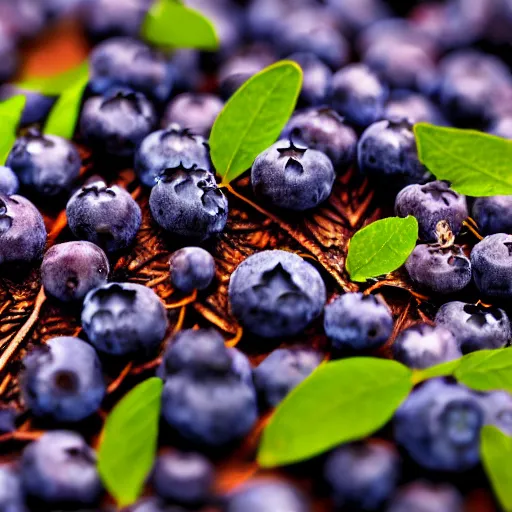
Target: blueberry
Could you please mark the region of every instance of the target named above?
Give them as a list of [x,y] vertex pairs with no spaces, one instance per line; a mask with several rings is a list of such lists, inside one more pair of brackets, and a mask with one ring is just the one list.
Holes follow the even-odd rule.
[[107,187],[103,181],[97,181],[83,187],[71,197],[66,207],[66,213],[69,226],[74,235],[80,239],[84,239],[101,247],[107,252],[122,250],[130,246],[133,242],[141,225],[142,217],[140,207],[127,191],[117,186]]
[[4,23],[0,27],[0,82],[4,82],[11,79],[16,72],[20,60],[18,51],[13,37],[8,33]]
[[433,103],[425,96],[421,94],[408,91],[395,91],[391,96],[385,107],[383,117],[387,119],[406,118],[412,123],[424,122],[436,125],[447,125],[446,121],[437,106]]
[[80,119],[80,132],[88,144],[100,151],[119,157],[131,157],[139,144],[149,134],[156,123],[156,115],[152,105],[143,94],[124,88],[112,88],[102,96],[94,96],[87,100],[83,107]]
[[82,322],[83,328],[91,343],[100,351],[114,355],[131,355],[137,353],[148,355],[156,352],[164,338],[168,325],[166,310],[160,299],[151,289],[141,285],[130,283],[111,283],[102,286],[88,293],[85,299],[82,314]]
[[464,512],[463,500],[462,497],[457,489],[449,484],[434,484],[424,481],[415,481],[399,489],[391,501],[385,512]]
[[472,264],[458,245],[454,245],[450,247],[443,247],[437,244],[419,244],[413,251],[405,263],[405,267],[412,281],[418,285],[428,290],[441,294],[450,294],[462,290],[468,285],[471,280],[472,272]]
[[385,184],[394,188],[416,183],[423,183],[429,180],[430,175],[426,168],[421,164],[418,158],[416,143],[411,123],[405,119],[395,119],[379,121],[369,126],[362,135],[357,145],[357,153],[359,168],[362,173]]
[[5,465],[0,467],[0,510],[3,512],[27,512],[28,510],[25,505],[24,498],[19,477],[12,469]]
[[507,346],[512,336],[512,330],[508,316],[502,309],[480,305],[467,304],[457,301],[443,304],[438,311],[435,319],[436,325],[445,327],[450,330],[456,339],[463,353],[469,353],[477,350],[502,348]]
[[174,98],[168,105],[165,110],[162,122],[162,126],[166,127],[170,124],[178,124],[188,129],[192,132],[207,138],[209,135],[215,120],[221,111],[224,105],[223,101],[214,94],[182,93]]
[[481,241],[475,245],[471,253],[471,262],[473,269],[473,276],[475,284],[479,291],[488,297],[507,298],[512,298],[512,236],[504,233],[498,233],[486,237]]
[[301,211],[313,208],[327,199],[331,193],[335,178],[334,168],[329,158],[322,152],[283,139],[272,145],[255,159],[251,172],[251,178],[253,189],[256,195],[274,205],[282,208]]
[[480,404],[484,411],[485,415],[485,423],[492,425],[498,428],[508,435],[512,435],[512,395],[504,391],[495,391],[488,393],[483,393],[479,396],[480,400]]
[[97,246],[89,242],[79,241],[58,244],[50,248],[45,255],[41,267],[41,277],[46,294],[64,302],[82,300],[89,291],[107,282],[109,271],[109,262],[104,252]]
[[198,505],[204,503],[209,499],[214,476],[214,469],[211,463],[203,456],[197,453],[185,453],[174,452],[161,455],[157,458],[153,471],[152,481],[156,492],[163,500],[188,505]]
[[0,2],[0,19],[2,19],[2,25],[14,42],[21,42],[26,39],[36,37],[45,27],[45,17],[42,2],[31,0],[20,0],[16,2],[12,2],[8,0],[4,0]]
[[19,188],[19,181],[15,173],[8,167],[0,166],[0,193],[9,196],[17,193]]
[[17,139],[8,157],[6,165],[12,169],[18,176],[22,184],[43,196],[53,196],[67,192],[79,174],[81,166],[81,158],[75,146],[70,142],[60,137],[49,135],[44,135],[35,130],[29,130],[25,135]]
[[294,114],[284,129],[282,137],[289,139],[296,143],[301,143],[308,147],[325,153],[331,160],[337,170],[344,170],[350,166],[355,158],[357,135],[351,127],[344,123],[344,119],[333,110],[326,107],[305,109]]
[[483,235],[491,235],[499,233],[507,233],[512,232],[512,195],[507,196],[495,196],[478,198],[474,201],[472,210],[473,218],[477,223],[480,230]]
[[303,495],[300,489],[285,481],[268,478],[250,481],[237,489],[227,496],[223,512],[276,512],[278,511],[309,512],[311,507],[305,495]]
[[5,84],[0,87],[0,100],[6,100],[18,95],[24,95],[26,99],[26,103],[22,115],[20,122],[21,125],[29,125],[43,122],[49,113],[55,102],[55,98],[44,95],[38,92],[24,89],[14,84]]
[[439,239],[438,224],[444,220],[454,235],[458,235],[462,226],[463,221],[468,217],[468,210],[465,196],[459,194],[451,189],[447,183],[442,181],[435,181],[422,185],[415,184],[405,187],[397,196],[395,202],[395,213],[400,217],[414,216],[417,220],[419,225],[419,239],[428,242],[437,242]]
[[285,348],[275,350],[261,362],[254,371],[254,382],[257,390],[265,406],[272,407],[276,407],[286,396],[289,392],[299,384],[315,370],[322,361],[322,354],[310,349],[296,347],[294,348]]
[[94,47],[90,57],[90,66],[91,70],[90,87],[94,93],[100,95],[104,94],[113,87],[126,87],[142,93],[160,102],[167,100],[171,93],[173,84],[172,69],[166,57],[141,41],[127,37],[118,37],[109,39]]
[[382,300],[372,295],[365,296],[361,293],[346,293],[336,299],[325,307],[324,324],[325,331],[335,349],[340,350],[346,349],[357,350],[375,349],[381,347],[389,338],[393,329],[393,319],[390,309]]
[[321,313],[326,299],[326,290],[322,278],[316,269],[296,254],[280,250],[268,250],[254,254],[241,263],[231,276],[229,287],[229,299],[233,314],[247,330],[259,336],[270,338],[293,335],[299,333]]
[[227,222],[228,210],[228,203],[224,194],[217,186],[213,176],[209,171],[195,168],[187,169],[183,165],[165,170],[157,183],[151,191],[150,200],[150,207],[153,218],[164,230],[177,235],[197,240],[203,240],[222,232]]
[[194,290],[204,290],[211,284],[215,276],[216,267],[215,266],[215,261],[211,254],[199,247],[187,247],[179,250],[172,254],[170,261],[170,276],[173,287],[185,293],[190,293]]
[[356,34],[378,21],[389,17],[390,13],[386,2],[379,0],[345,0],[341,2],[337,0],[327,0],[327,5],[332,6],[345,30],[352,34]]
[[383,117],[384,105],[388,96],[388,89],[370,69],[364,64],[351,64],[343,68],[333,75],[331,88],[330,103],[335,110],[344,117],[346,121],[357,126],[365,128]]
[[433,327],[426,324],[419,324],[406,329],[400,333],[394,342],[392,348],[395,359],[410,367],[422,369],[427,368],[445,362],[457,359],[462,356],[456,337],[446,327]]
[[57,337],[49,340],[45,345],[34,349],[23,359],[23,370],[21,376],[21,387],[25,403],[35,416],[47,418],[57,422],[75,422],[80,421],[90,416],[97,411],[104,397],[106,388],[99,359],[92,347],[80,339],[71,337]]
[[[5,433],[12,432],[16,430],[16,424],[17,412],[14,407],[7,407],[3,405],[0,408],[0,435]],[[1,498],[0,503],[1,504]],[[0,509],[1,511],[1,505]]]
[[510,114],[506,116],[498,119],[494,121],[489,130],[489,133],[504,138],[508,139],[512,139],[512,115]]
[[9,262],[30,262],[41,259],[46,242],[47,234],[43,219],[36,207],[28,200],[21,196],[15,195],[10,197],[0,194],[0,265]]
[[394,448],[385,444],[369,443],[354,444],[342,445],[334,451],[327,458],[324,469],[324,477],[330,487],[332,496],[337,507],[349,510],[373,511],[380,510],[385,501],[390,498],[397,484],[400,472],[398,455]]
[[128,509],[125,509],[130,512],[189,512],[189,510],[177,505],[170,504],[158,498],[153,497],[149,498],[144,498]]
[[208,145],[203,137],[195,135],[187,129],[183,129],[179,125],[173,124],[167,128],[150,134],[142,141],[135,154],[135,161],[134,168],[140,180],[146,185],[152,187],[158,180],[160,174],[166,169],[181,166],[191,168],[195,166],[210,171],[211,167],[210,162]]
[[96,457],[94,452],[80,435],[70,431],[52,431],[45,434],[24,449],[21,459],[21,472],[22,486],[28,495],[54,507],[74,505],[75,507],[93,505],[97,503],[103,491],[101,482],[96,467]]
[[479,463],[480,430],[484,422],[484,412],[475,393],[460,385],[446,383],[441,379],[432,379],[413,392],[395,414],[394,436],[397,443],[401,445],[416,463],[423,467],[436,471],[447,471],[458,472],[468,470]]

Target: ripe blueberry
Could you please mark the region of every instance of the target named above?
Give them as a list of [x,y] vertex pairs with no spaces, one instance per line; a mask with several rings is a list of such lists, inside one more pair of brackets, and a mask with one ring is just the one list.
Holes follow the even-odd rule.
[[28,512],[28,508],[25,506],[24,497],[21,487],[20,479],[17,473],[12,469],[6,465],[0,467],[0,509],[4,512]]
[[0,193],[9,196],[17,193],[19,188],[19,181],[15,173],[8,167],[0,166]]
[[464,509],[462,497],[457,489],[449,484],[434,484],[420,480],[411,483],[399,489],[391,501],[385,512],[463,512]]
[[173,287],[185,293],[190,293],[194,290],[204,290],[210,285],[215,276],[215,261],[212,255],[205,250],[199,247],[185,247],[173,253],[170,259],[170,276]]
[[491,235],[499,233],[507,233],[512,232],[512,195],[506,196],[495,196],[478,198],[474,201],[472,210],[473,218],[477,223],[480,230],[483,235]]
[[24,95],[26,99],[26,103],[22,115],[20,122],[21,125],[29,125],[43,122],[49,113],[55,102],[55,98],[53,97],[47,96],[35,91],[28,90],[21,88],[14,84],[10,83],[9,84],[5,84],[0,87],[0,100],[6,100],[18,95]]

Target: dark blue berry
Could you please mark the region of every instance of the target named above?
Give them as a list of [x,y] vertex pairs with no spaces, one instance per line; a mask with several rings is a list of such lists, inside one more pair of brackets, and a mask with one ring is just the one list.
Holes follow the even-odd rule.
[[347,293],[337,298],[325,307],[324,322],[324,329],[334,348],[338,350],[363,350],[380,348],[389,338],[393,329],[393,317],[387,305],[380,299],[372,295],[364,295],[360,293]]
[[419,244],[413,251],[405,263],[405,267],[412,281],[424,289],[441,294],[450,294],[462,290],[470,283],[472,275],[472,264],[458,245],[454,245],[450,247],[443,247],[437,244]]
[[229,299],[233,314],[247,330],[262,337],[271,338],[283,336],[290,336],[302,331],[308,325],[321,313],[326,299],[326,291],[324,282],[316,269],[296,254],[280,250],[268,250],[254,254],[241,263],[231,276],[229,287]]
[[458,384],[449,384],[440,379],[432,379],[413,392],[396,413],[394,431],[395,439],[420,466],[436,471],[466,471],[479,463],[480,430],[484,422],[484,412],[475,393]]
[[380,0],[344,0],[341,2],[337,0],[327,0],[327,5],[332,7],[344,29],[353,35],[372,25],[377,21],[390,17],[390,12],[387,3]]
[[67,431],[54,431],[48,432],[25,448],[21,458],[21,476],[23,488],[28,495],[39,500],[43,503],[53,507],[66,506],[75,506],[75,508],[96,504],[99,500],[103,491],[102,485],[96,467],[96,456],[94,450],[90,448],[79,434]]
[[491,235],[499,233],[507,233],[512,232],[512,195],[506,196],[494,196],[477,198],[473,204],[472,212],[474,220],[477,222],[480,232],[484,235]]
[[454,335],[445,327],[435,327],[425,324],[419,324],[406,329],[399,334],[393,344],[392,348],[395,359],[412,368],[417,368],[421,369],[430,367],[445,362],[457,359],[462,356],[458,342]]
[[180,506],[169,503],[159,498],[152,497],[150,498],[144,498],[128,509],[125,509],[130,512],[189,512],[189,509],[185,509]]
[[143,94],[124,88],[112,88],[102,96],[93,96],[84,103],[80,119],[80,131],[87,143],[96,149],[111,155],[122,157],[131,157],[139,144],[151,131],[156,123],[155,111],[152,105]]
[[78,338],[68,337],[57,337],[49,340],[45,345],[34,349],[23,359],[23,370],[20,378],[22,391],[25,403],[35,416],[47,418],[57,422],[75,422],[80,421],[90,416],[97,411],[104,397],[106,388],[99,359],[94,349],[88,344]]
[[50,248],[45,254],[41,268],[41,278],[46,294],[64,302],[82,300],[89,291],[107,282],[109,271],[109,262],[104,252],[97,246],[89,242],[77,241],[58,244]]
[[512,139],[512,115],[507,115],[506,117],[500,118],[494,121],[489,130],[489,133],[504,138],[508,139]]
[[83,187],[71,197],[66,207],[67,218],[70,229],[77,238],[91,242],[99,246],[107,252],[117,251],[129,247],[134,240],[141,224],[142,216],[140,208],[136,202],[127,191],[117,186],[107,187],[103,181],[97,181]]
[[437,107],[425,96],[421,94],[408,91],[395,91],[386,105],[383,117],[387,119],[406,118],[412,123],[424,122],[436,125],[446,125],[446,121]]
[[463,353],[469,353],[477,350],[502,348],[507,345],[512,337],[512,330],[508,316],[502,309],[484,306],[479,304],[476,305],[455,301],[443,304],[438,311],[435,319],[436,325],[444,327],[450,330],[456,339]]
[[385,512],[464,512],[463,500],[462,497],[457,489],[449,484],[434,484],[421,480],[415,481],[399,489],[391,501]]
[[194,290],[204,290],[211,284],[215,276],[216,267],[215,266],[215,261],[212,255],[203,249],[198,247],[187,247],[179,250],[172,254],[170,261],[170,276],[173,287],[185,293],[190,293]]
[[259,197],[275,206],[287,209],[301,211],[313,208],[327,199],[330,195],[335,178],[334,168],[330,160],[324,153],[284,139],[274,144],[258,156],[253,164],[251,172],[251,179],[254,192]]
[[147,186],[153,187],[165,169],[181,166],[188,168],[195,166],[210,171],[209,148],[204,138],[194,134],[187,129],[182,128],[178,125],[172,124],[167,129],[158,131],[150,134],[142,141],[135,154],[135,161],[134,168],[140,180]]
[[130,283],[111,283],[100,287],[88,293],[85,299],[82,314],[82,325],[91,343],[100,351],[114,355],[131,355],[137,353],[142,353],[146,355],[154,354],[158,349],[165,335],[168,325],[166,309],[157,295],[149,288],[141,285]]
[[0,510],[3,512],[28,512],[28,509],[25,505],[24,496],[22,490],[19,476],[15,471],[6,465],[0,466]]
[[2,101],[18,95],[24,95],[26,99],[26,103],[22,115],[20,122],[21,125],[29,125],[43,122],[49,113],[55,102],[55,97],[46,96],[38,92],[24,89],[14,84],[5,84],[0,87],[0,98]]
[[228,210],[228,203],[224,194],[217,186],[213,176],[209,171],[195,168],[188,169],[179,164],[179,166],[165,170],[156,184],[151,191],[150,200],[150,207],[153,218],[164,230],[180,236],[197,240],[203,240],[222,232],[227,222]]
[[44,135],[35,130],[29,130],[25,135],[17,139],[9,155],[6,165],[12,169],[18,176],[21,183],[42,196],[53,196],[67,192],[79,174],[81,166],[81,158],[75,146],[70,142],[60,137],[49,135]]
[[[16,47],[16,43],[12,36],[7,31],[3,23],[0,29],[0,82],[4,82],[11,79],[17,70],[19,62],[19,54]],[[7,19],[6,17],[1,19]]]
[[495,391],[487,393],[483,393],[479,396],[480,400],[480,404],[484,411],[485,415],[485,423],[492,425],[498,428],[508,435],[512,435],[512,395],[505,391]]
[[17,193],[19,188],[19,181],[15,173],[8,167],[0,166],[0,193],[9,196]]
[[[16,431],[16,424],[17,412],[14,407],[7,407],[2,405],[0,408],[0,434],[4,434],[10,432]],[[1,498],[0,503],[1,504]],[[0,509],[1,511],[1,505]]]

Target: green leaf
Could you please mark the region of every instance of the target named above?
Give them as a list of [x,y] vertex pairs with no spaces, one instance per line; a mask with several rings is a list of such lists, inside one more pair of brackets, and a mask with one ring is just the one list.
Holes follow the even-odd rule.
[[453,189],[462,194],[477,197],[512,194],[512,141],[477,131],[434,126],[424,123],[417,123],[414,128],[420,160],[438,180],[449,180]]
[[145,481],[152,467],[156,455],[161,399],[163,384],[161,379],[155,377],[147,380],[138,385],[122,398],[107,418],[103,433],[103,438],[98,455],[98,470],[105,487],[116,500],[120,507],[129,505],[136,501],[142,492]]
[[61,94],[59,98],[53,107],[46,122],[44,133],[60,136],[67,139],[72,139],[74,134],[80,110],[83,95],[89,79],[89,73],[88,66],[83,66],[76,78]]
[[417,369],[413,370],[413,380],[415,384],[419,383],[432,378],[448,376],[452,376],[460,364],[461,359],[455,359],[457,360],[449,361],[445,362],[428,368],[419,370]]
[[190,48],[215,51],[218,47],[219,43],[215,29],[211,22],[199,12],[187,7],[176,1],[166,0],[157,0],[150,9],[143,23],[141,35],[144,40],[151,44],[158,46],[176,48]]
[[481,433],[481,455],[482,463],[496,495],[504,511],[507,512],[512,512],[512,438],[506,435],[494,426],[483,426]]
[[322,453],[342,443],[359,439],[368,436],[386,424],[412,389],[412,371],[396,361],[372,358],[363,358],[357,357],[323,364],[288,395],[276,410],[264,432],[258,455],[258,463],[264,467],[271,467],[299,462]]
[[212,160],[218,174],[223,178],[222,184],[226,185],[248,169],[258,155],[276,141],[294,110],[302,84],[302,70],[296,63],[289,61],[281,61],[264,69],[242,85],[226,104],[214,123],[209,141]]
[[376,221],[357,232],[350,241],[346,264],[346,268],[353,281],[363,282],[370,278],[379,276],[393,271],[402,266],[414,249],[418,236],[418,223],[414,217],[409,216],[405,218],[392,217]]
[[0,165],[4,165],[16,139],[17,130],[26,102],[26,97],[22,95],[18,95],[0,103],[0,122],[2,126],[2,136],[0,139]]

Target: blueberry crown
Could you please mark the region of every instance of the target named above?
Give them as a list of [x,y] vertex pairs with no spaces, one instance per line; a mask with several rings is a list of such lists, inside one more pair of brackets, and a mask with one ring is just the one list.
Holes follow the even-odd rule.
[[82,188],[77,197],[81,198],[87,195],[91,195],[94,194],[97,198],[101,194],[106,194],[112,197],[116,197],[116,194],[114,190],[106,185],[105,183],[101,182],[97,182],[91,185],[82,187]]

